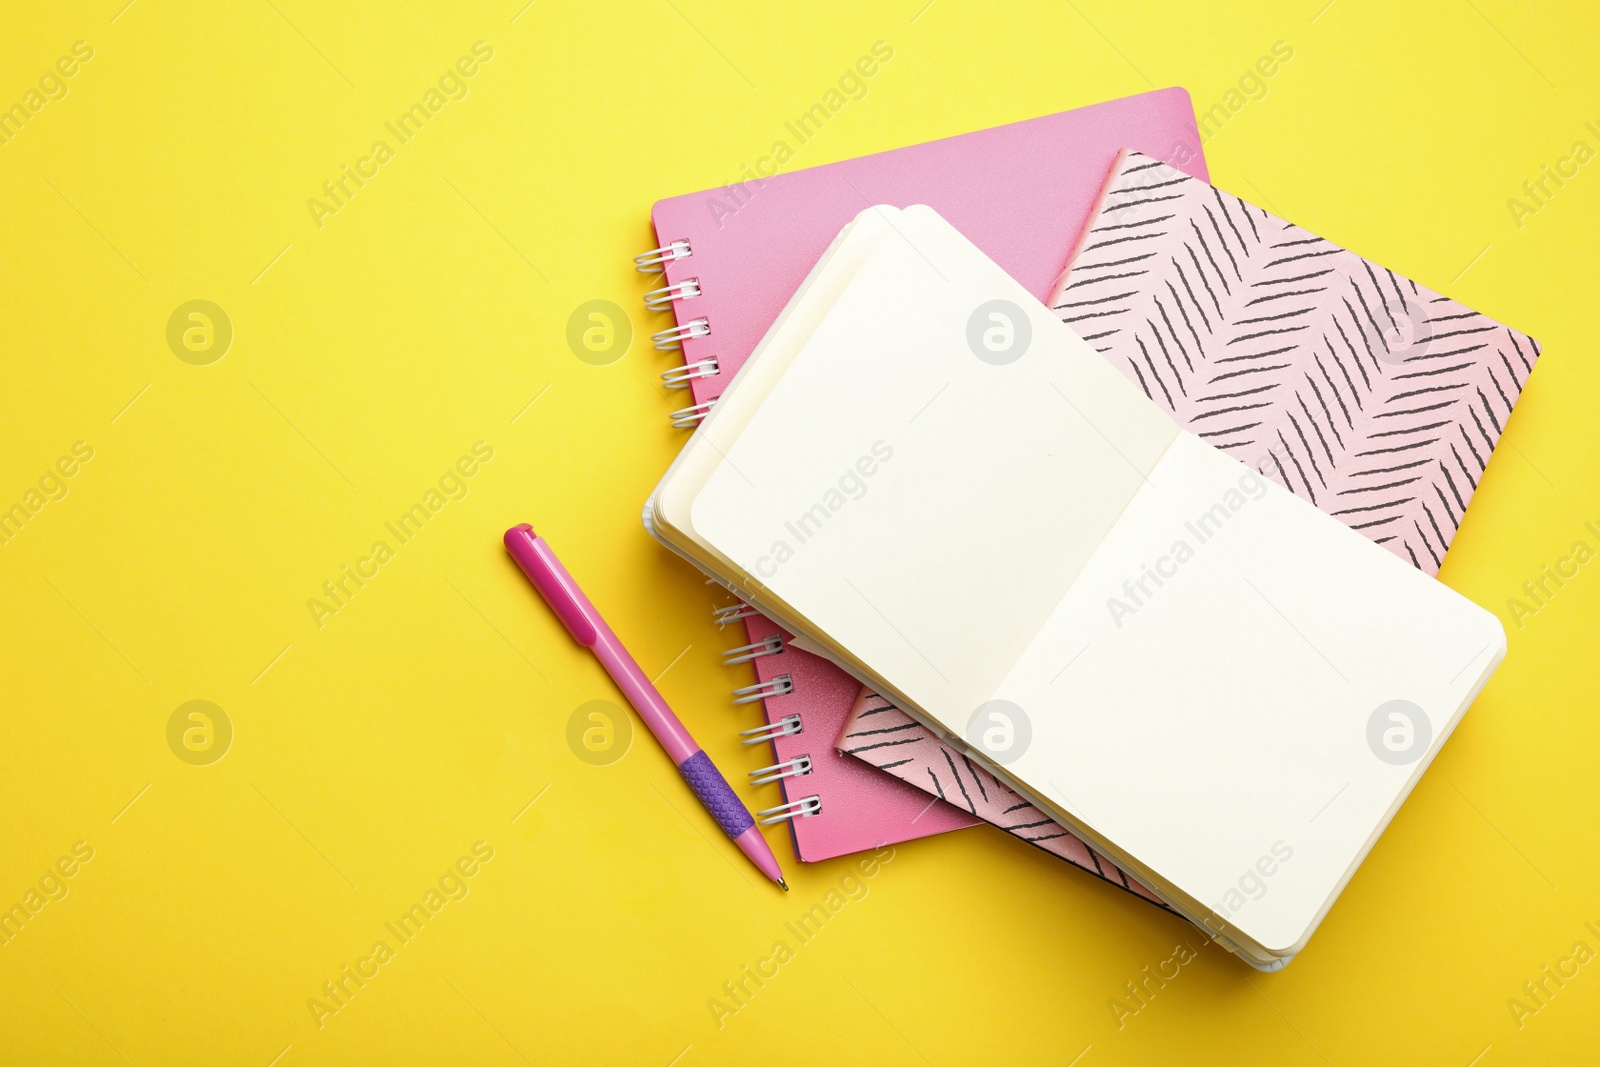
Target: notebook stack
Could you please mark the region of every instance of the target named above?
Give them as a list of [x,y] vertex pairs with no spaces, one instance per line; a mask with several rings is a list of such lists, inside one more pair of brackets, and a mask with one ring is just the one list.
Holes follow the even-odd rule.
[[736,217],[708,216],[700,193],[656,206],[667,288],[653,297],[679,317],[657,343],[684,345],[686,368],[668,375],[697,399],[676,418],[698,427],[644,509],[652,534],[735,593],[748,638],[728,658],[756,664],[757,682],[735,695],[766,707],[748,742],[773,742],[776,760],[751,778],[785,790],[765,818],[787,820],[805,861],[988,821],[1187,920],[1255,967],[1276,970],[1299,952],[1506,651],[1498,621],[1433,578],[1538,351],[1531,340],[1206,184],[1186,95],[1170,90],[765,181]]
[[[671,413],[673,424],[690,429],[703,419],[842,227],[870,203],[928,204],[959,226],[1039,299],[1047,298],[1099,198],[1107,170],[1122,147],[1131,145],[1203,178],[1206,174],[1190,99],[1182,89],[1167,89],[852,160],[662,200],[652,213],[660,247],[635,259],[641,270],[663,272],[665,285],[646,296],[647,307],[671,309],[679,325],[655,334],[657,349],[682,351],[683,364],[662,374],[665,384],[690,393],[691,403]],[[792,636],[745,604],[722,609],[717,620],[745,631],[726,655],[730,663],[750,662],[757,680],[734,693],[735,702],[760,703],[767,722],[744,732],[746,743],[771,744],[775,759],[751,779],[777,779],[799,859],[813,861],[979,824],[981,818],[943,802],[933,803],[917,789],[836,752],[833,743],[860,693],[860,683],[831,662],[791,644]]]

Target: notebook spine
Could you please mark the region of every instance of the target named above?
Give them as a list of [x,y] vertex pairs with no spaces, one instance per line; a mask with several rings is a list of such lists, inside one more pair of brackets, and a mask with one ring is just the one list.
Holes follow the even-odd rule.
[[[757,684],[734,689],[730,695],[735,705],[761,702],[768,718],[766,725],[740,731],[739,738],[743,745],[766,743],[774,744],[775,756],[777,739],[801,735],[804,731],[803,717],[800,713],[776,714],[772,702],[793,694],[796,688],[791,674],[779,673],[763,680],[758,666]],[[778,783],[786,803],[758,812],[758,818],[765,825],[819,815],[823,807],[820,796],[815,794],[793,798],[790,792],[792,781],[810,775],[815,767],[810,752],[803,752],[749,772],[749,785],[756,786]],[[757,624],[771,625],[748,604],[740,603],[713,610],[719,626],[734,621],[746,621],[747,635],[756,639],[725,651],[722,659],[725,665],[750,664],[784,654],[785,644],[781,634],[770,633],[757,637],[748,627]]]
[[[670,283],[646,293],[643,298],[646,309],[652,312],[671,311],[676,323],[673,327],[656,332],[652,338],[655,349],[662,351],[683,351],[685,341],[712,336],[713,330],[708,317],[689,318],[683,304],[704,295],[701,278],[691,277]],[[644,273],[661,273],[664,281],[669,264],[693,257],[692,243],[687,239],[679,239],[635,256],[634,261],[637,270]],[[684,365],[661,373],[664,386],[671,389],[692,388],[695,382],[719,376],[721,368],[715,355],[689,361],[686,353]],[[670,412],[669,419],[675,428],[693,429],[708,415],[714,402],[714,398]]]
[[[688,239],[673,240],[634,257],[637,271],[662,274],[664,284],[644,294],[643,301],[647,312],[671,311],[676,325],[653,333],[652,342],[657,351],[685,351],[683,364],[660,373],[663,386],[669,389],[690,389],[703,397],[696,384],[719,375],[722,369],[715,354],[690,360],[684,343],[712,336],[715,328],[707,315],[694,316],[691,302],[706,294],[701,276],[675,279],[667,277],[670,265],[693,257],[693,247]],[[734,689],[730,697],[735,705],[761,702],[767,714],[768,724],[739,732],[741,744],[776,743],[779,739],[799,735],[805,729],[800,713],[775,715],[772,702],[795,693],[792,675],[782,673],[763,679],[759,670],[757,683]],[[790,798],[791,781],[811,774],[815,763],[810,753],[801,753],[749,773],[750,785],[778,784],[787,802],[757,814],[764,825],[819,815],[823,807],[819,794]],[[783,638],[775,633],[757,637],[750,628],[769,625],[756,609],[743,602],[713,610],[718,627],[743,621],[751,642],[725,651],[723,663],[732,666],[783,654]],[[716,396],[673,410],[668,417],[675,428],[693,429],[710,414],[716,403]]]

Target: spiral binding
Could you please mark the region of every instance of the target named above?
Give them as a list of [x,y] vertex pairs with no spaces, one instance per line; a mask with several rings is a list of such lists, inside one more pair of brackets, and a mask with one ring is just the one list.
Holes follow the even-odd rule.
[[676,240],[667,245],[635,256],[634,260],[637,270],[642,273],[661,273],[666,263],[693,255],[689,240]]
[[678,389],[687,388],[692,380],[715,376],[721,371],[716,357],[712,356],[702,360],[663,372],[660,376],[664,385],[668,388]]
[[680,349],[682,340],[708,336],[711,332],[708,319],[702,317],[665,330],[659,331],[652,335],[654,346],[657,350],[664,351]]
[[756,813],[759,822],[764,825],[768,825],[783,821],[812,816],[821,814],[822,808],[820,797],[815,795],[760,811]]
[[795,690],[790,675],[778,675],[770,681],[733,690],[733,703],[737,705],[756,702],[770,698],[788,695]]
[[654,311],[668,310],[674,301],[693,298],[702,295],[699,280],[694,278],[647,292],[643,298],[647,310]]
[[[748,772],[751,786],[760,786],[809,775],[814,767],[813,758],[807,753],[775,764]],[[741,743],[745,746],[774,741],[778,738],[799,735],[804,731],[800,714],[791,713],[765,725],[739,732]],[[731,695],[734,705],[740,705],[785,696],[794,692],[793,676],[785,674],[754,685],[734,689]],[[784,653],[784,644],[780,635],[772,634],[763,639],[723,651],[723,661],[727,666],[747,663],[759,658]],[[763,825],[812,816],[821,813],[821,797],[815,795],[756,813]],[[713,610],[719,626],[759,614],[753,607],[743,602]]]
[[[649,311],[671,310],[675,303],[704,295],[698,278],[690,278],[652,290],[642,297]],[[692,256],[692,247],[687,239],[674,241],[634,257],[636,270],[645,273],[665,273],[667,263]],[[654,333],[653,346],[660,351],[681,350],[683,340],[709,336],[712,329],[706,316]],[[712,356],[660,374],[666,388],[679,389],[689,387],[693,381],[714,376],[721,372],[716,357]],[[674,428],[693,429],[710,411],[713,400],[672,411],[669,417]]]
[[782,653],[783,649],[782,638],[775,634],[767,637],[761,641],[726,650],[723,654],[723,664],[730,666],[750,662],[760,657]]
[[[704,295],[698,278],[690,278],[652,290],[642,297],[648,311],[672,310],[674,303]],[[688,240],[677,240],[634,257],[635,267],[640,273],[664,273],[668,263],[692,256],[692,248]],[[709,319],[703,316],[654,333],[652,341],[658,351],[681,350],[683,341],[711,335]],[[810,774],[814,765],[809,753],[749,772],[750,784],[759,786]],[[721,369],[715,355],[661,373],[664,387],[676,389],[687,388],[693,381],[718,375]],[[757,744],[804,732],[800,714],[791,714],[757,728],[739,731],[742,745]],[[820,796],[810,796],[756,813],[762,826],[821,814]],[[736,706],[791,694],[795,689],[790,675],[778,675],[770,681],[733,690],[732,699]],[[724,664],[737,665],[785,651],[781,637],[773,634],[762,640],[724,651]],[[672,412],[669,417],[675,428],[694,428],[711,413],[716,397]],[[713,614],[718,627],[759,615],[758,610],[743,602],[716,609]]]
[[774,740],[778,737],[798,735],[804,731],[801,717],[797,714],[790,714],[772,723],[748,730],[740,731],[742,745],[751,745]]
[[758,610],[746,603],[741,602],[731,605],[714,609],[713,616],[715,623],[719,627],[749,618],[759,614]]
[[790,760],[748,772],[751,786],[756,786],[773,783],[783,778],[805,776],[813,769],[810,755],[802,755]]
[[677,428],[693,428],[709,414],[716,402],[716,398],[707,401],[676,410],[670,414],[671,424]]

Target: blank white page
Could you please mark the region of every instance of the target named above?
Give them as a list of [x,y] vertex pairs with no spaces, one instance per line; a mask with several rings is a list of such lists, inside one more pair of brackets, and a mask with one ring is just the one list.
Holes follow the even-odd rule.
[[[932,210],[919,205],[893,215],[894,235],[884,237],[732,445],[691,506],[694,532],[916,704],[949,715],[971,710],[992,693],[1039,629],[1177,431],[1176,426],[1095,352]],[[1010,362],[983,345],[985,328],[1003,352],[1006,326],[1029,341]],[[977,315],[979,342],[969,345],[969,326]],[[994,301],[1006,301],[993,320],[984,309]]]
[[1494,616],[1298,497],[1186,432],[1156,467],[997,694],[1023,710],[1032,739],[1004,768],[1158,883],[1179,891],[1276,956],[1300,949],[1505,651],[1505,634]]
[[646,524],[654,531],[654,512],[658,507],[665,524],[681,531],[692,525],[691,500],[759,406],[774,382],[780,379],[806,338],[831,307],[878,242],[891,231],[890,224],[900,211],[889,207],[881,213],[866,210],[840,231],[712,408],[663,477],[645,508]]

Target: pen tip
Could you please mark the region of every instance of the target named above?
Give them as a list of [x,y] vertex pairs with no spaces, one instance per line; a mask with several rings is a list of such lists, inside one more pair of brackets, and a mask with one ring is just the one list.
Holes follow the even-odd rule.
[[789,887],[784,879],[780,877],[777,881],[777,883],[785,892],[789,892]]

